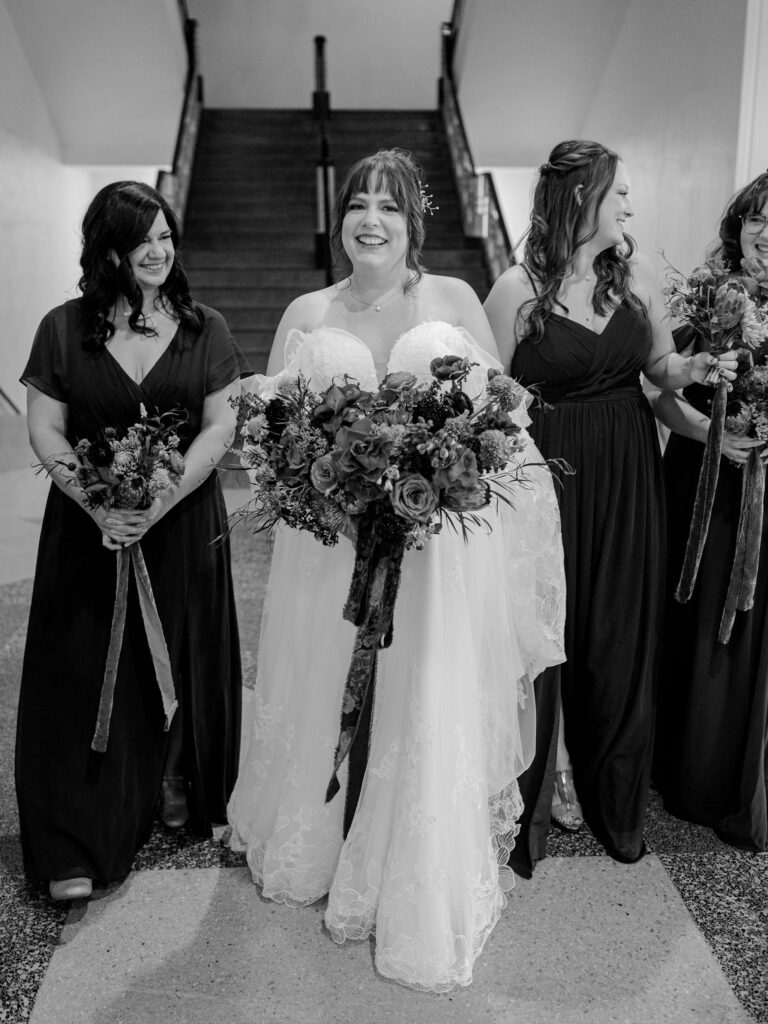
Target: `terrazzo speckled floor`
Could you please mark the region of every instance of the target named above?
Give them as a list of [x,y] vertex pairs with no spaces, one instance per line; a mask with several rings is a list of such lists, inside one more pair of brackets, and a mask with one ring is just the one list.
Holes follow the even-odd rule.
[[[338,950],[320,931],[318,907],[296,913],[264,903],[249,882],[241,859],[215,839],[202,842],[183,830],[171,835],[158,824],[126,884],[87,904],[53,905],[42,891],[25,883],[21,869],[13,779],[13,743],[17,690],[32,580],[25,579],[0,586],[0,1021],[11,1024],[84,1022],[142,1024],[163,1021],[245,1024],[264,1021],[394,1022],[419,1020],[537,1024],[667,1021],[768,1021],[768,857],[731,850],[706,830],[671,819],[652,795],[646,836],[653,855],[633,869],[612,864],[589,834],[571,837],[552,834],[548,860],[529,883],[520,883],[477,968],[475,983],[469,991],[440,997],[411,993],[374,976],[368,943]],[[236,584],[247,682],[252,682],[268,549],[263,541],[240,532],[234,538]],[[122,958],[116,968],[135,971],[116,989],[104,989],[102,977],[80,1004],[67,1001],[68,963],[80,979],[81,993],[108,960],[89,960],[106,945]],[[141,960],[141,945],[163,935],[143,932],[160,906],[170,907],[164,960]],[[257,1004],[241,1001],[237,988],[256,994]],[[629,885],[624,903],[610,883]],[[609,928],[618,928],[623,942],[606,941]],[[279,971],[257,972],[260,958]],[[243,900],[253,909],[253,921],[243,913]],[[336,981],[345,997],[333,996]],[[140,937],[131,922],[141,921]]]

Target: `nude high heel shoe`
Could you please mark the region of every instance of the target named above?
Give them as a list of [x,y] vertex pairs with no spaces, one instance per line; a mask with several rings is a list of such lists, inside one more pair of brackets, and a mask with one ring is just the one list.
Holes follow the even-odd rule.
[[555,786],[551,811],[551,818],[553,823],[562,830],[572,834],[580,831],[584,824],[581,808],[574,785],[572,768],[562,771],[555,771]]

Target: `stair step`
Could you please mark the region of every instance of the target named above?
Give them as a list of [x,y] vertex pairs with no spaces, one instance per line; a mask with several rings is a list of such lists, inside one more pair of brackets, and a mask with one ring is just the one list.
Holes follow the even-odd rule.
[[[182,255],[184,265],[190,273],[199,277],[199,272],[206,269],[235,272],[251,268],[262,270],[284,268],[308,271],[318,269],[315,265],[314,250],[304,249],[289,249],[283,245],[271,249],[232,250],[228,248],[220,250],[183,250]],[[425,248],[425,259],[432,267],[464,267],[481,266],[479,251],[471,240],[464,240],[465,249]]]
[[[213,109],[204,110],[188,204],[182,257],[189,274],[193,295],[221,312],[256,373],[264,371],[276,328],[287,305],[299,295],[325,287],[325,272],[315,266],[316,172],[320,135],[319,124],[308,110]],[[431,272],[464,278],[483,298],[489,289],[479,244],[463,235],[455,184],[440,115],[434,111],[332,111],[330,145],[339,185],[349,165],[380,148],[398,146],[412,152],[440,209],[428,223],[424,261]]]

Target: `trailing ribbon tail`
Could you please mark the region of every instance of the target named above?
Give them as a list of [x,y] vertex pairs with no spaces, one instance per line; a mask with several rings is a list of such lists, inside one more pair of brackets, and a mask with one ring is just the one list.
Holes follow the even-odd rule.
[[758,449],[752,449],[743,470],[741,502],[736,544],[736,550],[718,636],[719,643],[728,644],[737,611],[747,611],[753,607],[762,535],[765,487],[765,467]]
[[326,803],[333,799],[340,790],[338,772],[345,758],[350,757],[344,832],[346,836],[355,810],[367,761],[371,716],[375,692],[378,651],[391,645],[394,610],[400,580],[404,547],[402,542],[383,542],[378,536],[375,515],[361,519],[356,545],[356,559],[348,598],[344,610],[344,618],[358,626],[342,701],[339,738],[334,757],[333,772],[326,791]]
[[681,574],[674,596],[677,601],[684,603],[690,600],[695,584],[702,554],[707,537],[719,474],[726,409],[727,386],[725,380],[721,379],[717,386],[712,404],[711,420],[700,471],[691,524]]
[[136,575],[138,598],[150,652],[161,697],[165,719],[165,731],[169,729],[174,714],[178,706],[171,672],[170,659],[140,543],[136,543],[127,549],[117,551],[116,582],[116,593],[107,658],[95,730],[91,745],[92,750],[103,753],[107,748],[118,665],[121,651],[127,610],[130,570],[132,565]]

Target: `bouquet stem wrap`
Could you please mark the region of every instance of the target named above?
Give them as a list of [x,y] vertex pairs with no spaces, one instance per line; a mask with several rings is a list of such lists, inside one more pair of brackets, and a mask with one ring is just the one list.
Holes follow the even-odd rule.
[[718,479],[726,410],[727,384],[722,378],[717,385],[712,404],[711,420],[696,492],[692,519],[681,573],[674,597],[681,603],[686,603],[690,600],[695,584],[702,554],[707,537]]
[[107,748],[118,664],[121,651],[127,608],[130,571],[132,566],[135,573],[139,603],[165,715],[165,732],[169,729],[174,714],[178,706],[171,672],[170,659],[140,543],[135,543],[131,547],[117,551],[116,584],[116,593],[107,658],[95,730],[91,745],[92,750],[104,753]]
[[367,761],[371,718],[374,697],[378,651],[391,645],[394,608],[400,581],[404,547],[404,541],[381,537],[378,517],[373,513],[362,517],[358,529],[355,564],[349,593],[344,610],[344,618],[358,627],[342,700],[339,738],[334,757],[334,770],[326,792],[326,804],[339,792],[338,770],[349,754],[349,773],[344,823],[344,836],[348,833],[357,804]]
[[737,611],[747,611],[753,607],[762,535],[765,483],[765,467],[758,449],[752,449],[743,470],[741,502],[736,544],[736,550],[718,636],[719,641],[725,645],[729,640]]

